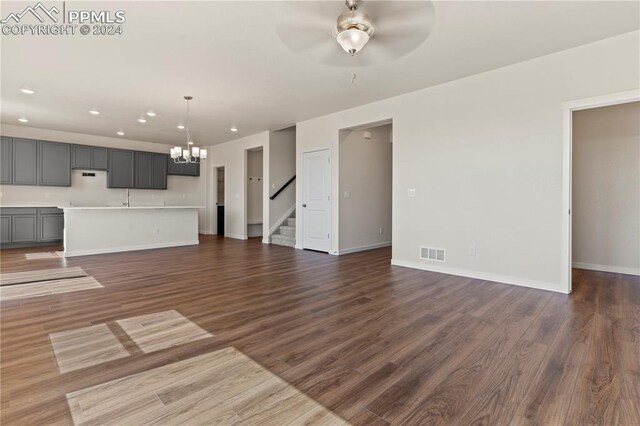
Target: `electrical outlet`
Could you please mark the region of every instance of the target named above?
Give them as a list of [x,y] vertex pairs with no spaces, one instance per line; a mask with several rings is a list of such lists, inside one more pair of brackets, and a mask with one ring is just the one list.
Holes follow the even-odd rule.
[[471,256],[476,256],[477,250],[475,245],[469,245],[468,248],[468,255]]
[[380,227],[379,230],[379,234],[382,235],[383,235],[383,227]]
[[412,188],[409,188],[407,192],[408,197],[413,198],[417,197],[416,196],[416,190]]
[[348,191],[344,191],[344,197],[345,199],[349,199],[350,197],[350,191],[346,190]]
[[159,229],[158,227],[154,227],[153,230],[153,235],[159,235]]

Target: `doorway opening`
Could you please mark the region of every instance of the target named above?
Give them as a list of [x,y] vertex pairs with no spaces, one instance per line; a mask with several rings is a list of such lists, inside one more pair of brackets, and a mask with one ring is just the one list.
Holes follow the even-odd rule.
[[640,101],[572,111],[571,226],[571,260],[574,276],[588,270],[623,274],[640,275],[640,121]]
[[392,242],[392,179],[393,174],[392,147],[392,137],[393,131],[391,121],[358,126],[353,128],[340,130],[339,135],[339,255],[391,246]]
[[246,151],[246,234],[248,238],[259,237],[263,237],[263,147],[258,147]]
[[216,198],[216,234],[221,236],[225,236],[225,166],[214,168],[215,175],[216,189],[215,200]]

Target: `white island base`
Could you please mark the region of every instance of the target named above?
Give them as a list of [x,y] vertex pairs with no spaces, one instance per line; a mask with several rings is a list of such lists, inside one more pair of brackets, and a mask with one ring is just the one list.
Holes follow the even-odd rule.
[[64,256],[68,257],[182,246],[199,244],[198,235],[198,206],[142,206],[124,207],[58,207],[64,210]]

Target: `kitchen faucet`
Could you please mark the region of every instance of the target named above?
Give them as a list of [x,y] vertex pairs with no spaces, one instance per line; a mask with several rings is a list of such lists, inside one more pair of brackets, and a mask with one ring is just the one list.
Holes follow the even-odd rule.
[[123,202],[122,204],[127,207],[130,207],[130,191],[128,187],[126,190],[126,202]]

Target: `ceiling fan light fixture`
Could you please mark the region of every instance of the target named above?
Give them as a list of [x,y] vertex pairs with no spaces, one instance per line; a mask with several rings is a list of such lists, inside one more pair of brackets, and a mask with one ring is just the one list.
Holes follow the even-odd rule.
[[337,34],[336,38],[341,47],[348,53],[354,55],[360,51],[366,44],[369,40],[370,36],[367,32],[357,28],[350,28],[352,29],[343,30]]

